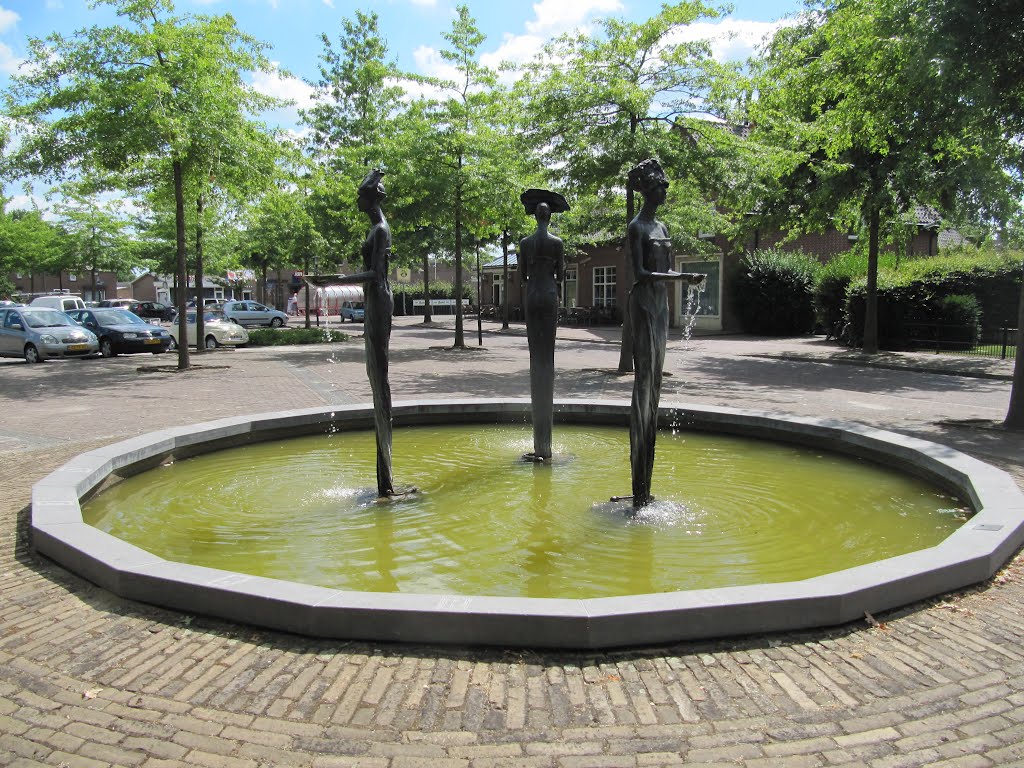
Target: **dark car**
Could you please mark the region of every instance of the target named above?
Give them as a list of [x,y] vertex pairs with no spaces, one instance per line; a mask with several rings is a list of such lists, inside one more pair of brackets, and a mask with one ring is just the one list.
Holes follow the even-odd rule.
[[164,321],[170,321],[175,317],[177,312],[175,307],[163,303],[150,301],[141,301],[133,312],[143,318],[158,319]]
[[140,302],[135,299],[119,298],[101,300],[96,306],[100,308],[114,308],[123,309],[128,311],[135,312]]
[[140,353],[147,352],[155,354],[166,352],[171,345],[172,340],[170,334],[162,327],[150,324],[133,313],[126,310],[114,308],[97,308],[93,309],[75,310],[67,313],[84,327],[92,331],[99,338],[99,351],[103,357],[112,357],[122,353]]

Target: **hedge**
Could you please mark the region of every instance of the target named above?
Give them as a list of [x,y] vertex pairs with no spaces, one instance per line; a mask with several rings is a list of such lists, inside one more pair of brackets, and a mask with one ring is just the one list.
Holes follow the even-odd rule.
[[744,329],[748,333],[766,335],[796,335],[813,332],[815,324],[815,312],[814,297],[815,277],[821,267],[816,259],[801,252],[788,252],[772,249],[755,251],[744,256],[733,284],[733,298]]
[[[392,283],[395,306],[394,315],[398,316],[418,314],[422,314],[422,306],[418,312],[414,310],[413,305],[414,300],[424,300],[424,294],[422,281],[417,283]],[[446,281],[430,281],[430,295],[432,299],[451,299],[454,294],[454,285]],[[475,285],[468,282],[463,282],[463,299],[469,299],[470,303],[474,303],[476,294]]]
[[[998,254],[983,251],[926,258],[902,260],[898,269],[880,269],[878,279],[878,319],[879,347],[886,349],[907,348],[920,331],[915,328],[907,328],[909,324],[938,324],[967,327],[967,340],[976,340],[981,328],[998,328],[1005,324],[1014,326],[1021,283],[1021,255],[1017,253]],[[863,328],[866,290],[866,277],[859,277],[851,282],[847,291],[846,318],[858,336]]]
[[276,346],[343,342],[350,338],[348,334],[334,329],[312,327],[308,329],[301,327],[293,327],[284,329],[249,329],[249,346]]

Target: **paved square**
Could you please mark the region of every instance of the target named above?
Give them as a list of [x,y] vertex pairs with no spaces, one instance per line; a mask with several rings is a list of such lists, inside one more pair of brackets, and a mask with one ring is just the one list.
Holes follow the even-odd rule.
[[[714,763],[733,765],[1004,765],[1024,760],[1024,575],[1019,557],[982,587],[835,629],[601,653],[542,652],[317,641],[156,609],[115,597],[34,554],[26,537],[31,484],[82,451],[156,429],[237,415],[369,400],[360,342],[343,345],[222,351],[194,358],[195,369],[181,373],[138,371],[171,360],[140,356],[28,366],[16,361],[0,363],[0,515],[3,519],[0,587],[0,765],[627,766]],[[871,368],[840,348],[809,340],[784,341],[724,337],[670,342],[663,398],[838,418],[891,429],[953,446],[1005,470],[1024,486],[1024,436],[967,424],[1002,420],[1008,402],[1008,363],[886,354]],[[487,324],[483,348],[450,352],[452,330],[397,322],[392,343],[392,386],[396,399],[467,395],[521,397],[529,393],[525,336]],[[631,379],[610,373],[617,360],[614,331],[566,329],[556,348],[556,397],[628,397]],[[470,322],[466,342],[476,345],[475,322]]]

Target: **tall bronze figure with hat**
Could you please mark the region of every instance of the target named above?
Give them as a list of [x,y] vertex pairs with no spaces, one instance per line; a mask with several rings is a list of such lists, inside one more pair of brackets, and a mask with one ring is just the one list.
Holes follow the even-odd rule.
[[548,230],[551,214],[569,210],[569,205],[561,195],[547,190],[527,189],[520,197],[527,213],[536,216],[537,230],[520,241],[518,259],[520,273],[526,286],[525,311],[530,359],[530,378],[534,449],[525,455],[524,459],[537,462],[549,462],[552,456],[554,374],[554,353],[561,285],[565,270],[564,247],[562,241]]
[[382,180],[385,173],[377,168],[368,173],[358,188],[358,208],[368,216],[371,226],[361,249],[363,271],[350,275],[321,275],[314,280],[306,279],[311,284],[362,284],[364,289],[365,314],[364,319],[364,341],[366,357],[366,369],[372,392],[376,438],[376,473],[378,498],[400,497],[416,489],[409,489],[399,492],[395,490],[392,472],[392,401],[388,375],[390,339],[394,306],[393,294],[388,278],[392,239],[390,227],[383,213],[381,205],[386,195]]

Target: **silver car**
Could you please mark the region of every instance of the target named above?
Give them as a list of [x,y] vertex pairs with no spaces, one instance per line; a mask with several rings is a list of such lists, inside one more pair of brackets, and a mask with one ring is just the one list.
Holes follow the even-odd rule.
[[287,314],[278,310],[250,300],[227,301],[219,308],[227,318],[241,325],[268,325],[272,327],[280,327],[288,323],[289,318]]
[[[213,349],[222,346],[242,346],[249,342],[248,332],[242,327],[234,322],[227,319],[219,312],[206,311],[203,316],[204,320],[204,335],[203,346],[207,349]],[[187,343],[191,346],[197,346],[197,326],[195,310],[186,312],[187,334]],[[172,339],[170,349],[176,349],[179,343],[179,327],[176,320],[168,329]]]
[[50,358],[81,357],[95,355],[99,348],[97,335],[79,325],[64,312],[48,307],[30,307],[0,308],[0,357],[22,357],[29,363],[38,363]]

